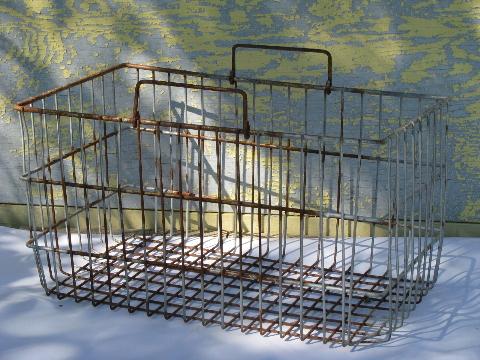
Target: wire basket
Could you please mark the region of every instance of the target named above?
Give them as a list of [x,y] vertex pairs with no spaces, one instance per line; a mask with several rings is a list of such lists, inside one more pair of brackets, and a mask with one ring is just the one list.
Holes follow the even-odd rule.
[[[332,58],[328,51],[285,47],[241,44],[233,46],[231,74],[224,76],[142,65],[121,64],[16,104],[22,128],[24,176],[31,233],[27,245],[33,249],[41,284],[47,294],[119,308],[173,317],[247,331],[350,345],[388,340],[437,280],[445,222],[447,122],[447,98],[425,95],[332,86]],[[328,81],[323,85],[243,78],[236,74],[236,51],[314,52],[328,57]]]

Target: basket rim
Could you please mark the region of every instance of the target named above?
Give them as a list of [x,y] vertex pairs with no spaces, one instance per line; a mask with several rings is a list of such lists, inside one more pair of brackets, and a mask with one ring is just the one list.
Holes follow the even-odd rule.
[[[189,76],[203,77],[208,78],[229,81],[229,76],[225,75],[215,74],[157,66],[124,62],[90,74],[61,86],[53,88],[34,96],[25,99],[18,102],[14,105],[14,109],[21,111],[27,106],[34,102],[81,84],[93,79],[123,68],[132,68],[140,70],[158,71]],[[342,86],[331,86],[331,91],[373,95],[396,97],[425,99],[436,100],[442,102],[448,102],[452,96],[442,96],[423,93],[394,91]],[[295,82],[280,81],[242,77],[235,77],[235,81],[269,85],[276,86],[287,86],[295,88],[313,89],[322,91],[326,89],[326,85],[319,85]]]

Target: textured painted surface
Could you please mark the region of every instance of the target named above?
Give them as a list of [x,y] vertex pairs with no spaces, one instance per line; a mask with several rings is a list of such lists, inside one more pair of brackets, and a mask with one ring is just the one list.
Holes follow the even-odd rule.
[[[448,219],[452,221],[480,221],[480,125],[478,118],[480,107],[480,48],[480,1],[301,1],[140,1],[114,0],[108,1],[0,0],[0,143],[2,147],[0,154],[1,179],[3,186],[0,202],[24,203],[24,190],[18,179],[21,170],[20,131],[12,106],[13,102],[67,82],[112,64],[125,61],[145,63],[224,74],[229,72],[230,46],[237,42],[250,42],[328,48],[334,56],[334,84],[404,91],[413,91],[452,96],[450,111],[450,159],[448,209]],[[285,78],[306,80],[310,76],[324,78],[316,63],[320,60],[312,57],[280,59],[278,55],[266,57],[253,57],[247,54],[239,56],[240,71],[266,78]]]

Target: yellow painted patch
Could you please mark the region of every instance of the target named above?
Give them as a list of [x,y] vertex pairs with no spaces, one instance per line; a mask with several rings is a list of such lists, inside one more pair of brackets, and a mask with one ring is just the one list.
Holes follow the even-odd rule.
[[24,3],[27,8],[31,11],[35,13],[40,13],[44,10],[49,9],[51,9],[54,5],[52,0],[25,0]]
[[474,199],[476,200],[468,199],[467,203],[465,207],[460,214],[460,218],[467,220],[477,220],[480,215],[480,199]]
[[430,18],[405,16],[401,18],[404,22],[403,24],[399,25],[398,30],[402,32],[408,37],[423,37],[430,38],[443,37],[448,34],[452,31],[451,27],[446,26],[441,19],[437,18]]
[[457,75],[466,74],[470,73],[473,69],[473,66],[469,63],[455,63],[453,66],[452,71],[449,73],[452,75]]
[[242,25],[240,24],[245,24],[248,22],[248,18],[246,13],[242,10],[237,9],[235,10],[230,11],[229,16],[230,14],[230,20],[233,24],[237,24]]

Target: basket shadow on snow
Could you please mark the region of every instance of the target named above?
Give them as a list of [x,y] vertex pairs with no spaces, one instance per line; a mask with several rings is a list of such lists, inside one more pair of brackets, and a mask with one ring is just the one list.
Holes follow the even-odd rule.
[[[477,239],[464,239],[460,245],[455,244],[455,238],[447,238],[440,266],[438,282],[432,291],[421,302],[406,321],[403,327],[394,331],[389,342],[372,345],[355,345],[351,351],[356,352],[366,351],[374,347],[387,348],[400,348],[426,342],[454,342],[456,346],[461,346],[463,340],[469,345],[469,339],[473,335],[465,329],[474,328],[478,330],[480,308],[479,293],[480,285],[479,281],[480,273],[478,262],[478,255],[470,256],[472,249],[475,254],[475,247],[469,246],[467,242]],[[455,333],[465,334],[460,341],[458,335],[451,336]]]

